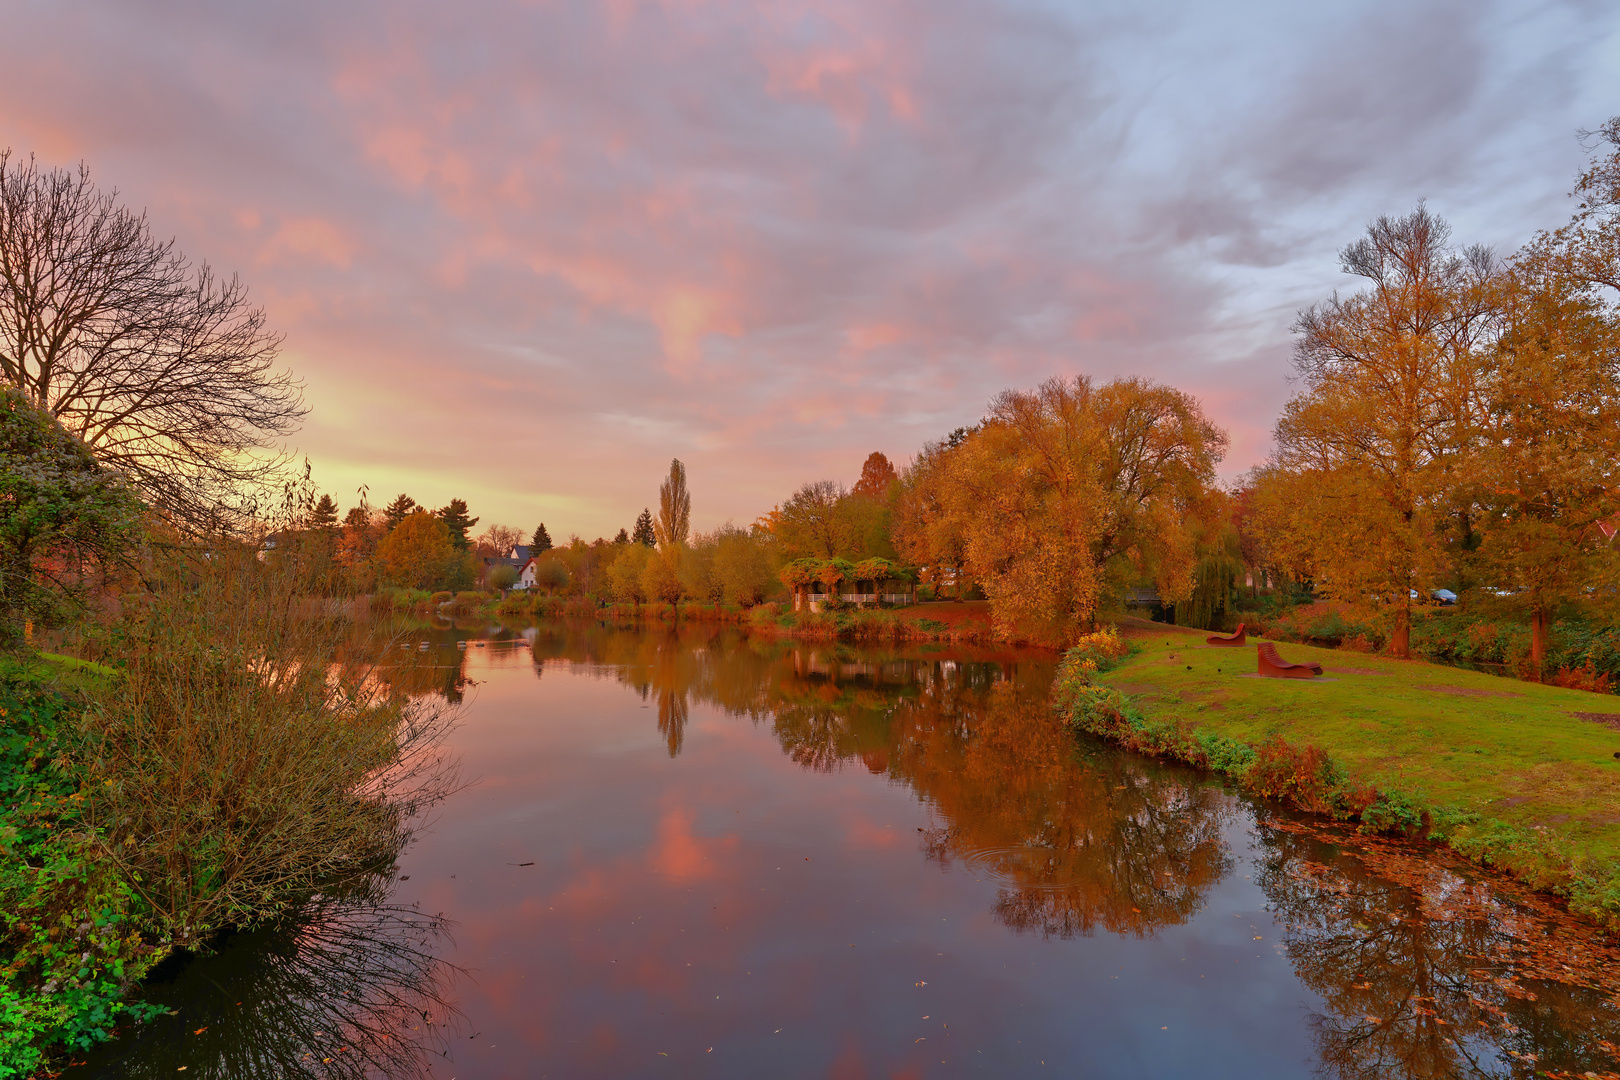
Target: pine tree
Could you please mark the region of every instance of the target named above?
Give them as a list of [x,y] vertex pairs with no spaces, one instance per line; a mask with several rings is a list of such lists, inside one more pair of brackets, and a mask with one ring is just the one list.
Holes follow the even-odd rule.
[[628,544],[630,541],[630,535],[626,529],[621,528],[616,535],[612,543],[616,545]]
[[444,523],[449,531],[452,544],[459,551],[465,551],[469,549],[468,531],[479,522],[479,518],[468,518],[468,506],[464,500],[456,498],[434,512]]
[[538,525],[533,534],[530,545],[531,556],[536,556],[553,548],[553,542],[543,522]]
[[649,509],[645,507],[636,520],[631,538],[635,542],[650,547],[656,546],[656,536],[653,526],[653,520]]
[[323,494],[310,513],[309,527],[313,529],[332,530],[336,528],[338,520],[338,509],[337,505],[330,495]]
[[410,496],[402,493],[384,509],[386,531],[391,531],[413,512],[420,508],[417,502]]

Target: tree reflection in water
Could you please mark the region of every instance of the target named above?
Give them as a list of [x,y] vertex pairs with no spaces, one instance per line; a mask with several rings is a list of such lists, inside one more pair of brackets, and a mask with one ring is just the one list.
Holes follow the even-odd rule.
[[[1192,920],[1235,863],[1222,832],[1254,810],[1193,773],[1073,738],[1059,726],[1047,702],[1053,663],[1040,655],[951,648],[861,648],[764,640],[710,625],[624,632],[586,623],[543,625],[526,631],[537,676],[548,662],[564,661],[625,684],[649,703],[670,756],[681,754],[693,701],[768,726],[785,754],[805,769],[827,772],[855,764],[911,788],[931,808],[939,825],[921,836],[925,856],[957,863],[996,882],[995,915],[1012,930],[1061,937],[1107,932],[1142,936]],[[1620,1062],[1620,954],[1548,903],[1446,866],[1415,846],[1364,842],[1355,857],[1285,821],[1259,824],[1257,881],[1285,929],[1284,954],[1323,1007],[1310,1019],[1322,1075],[1349,1080],[1383,1078],[1615,1076]],[[414,676],[425,691],[455,695],[466,682],[459,663],[447,674],[443,659],[422,657]]]
[[[1058,724],[1047,701],[1053,664],[1036,654],[998,656],[985,650],[891,650],[756,641],[711,627],[645,634],[542,628],[535,649],[551,657],[589,660],[661,705],[658,724],[677,753],[666,716],[686,718],[692,698],[769,725],[786,755],[808,770],[829,771],[854,763],[909,786],[931,807],[941,823],[922,837],[925,856],[962,864],[998,882],[995,916],[1011,929],[1061,937],[1107,932],[1140,936],[1191,920],[1235,862],[1222,833],[1248,805],[1197,775],[1074,738]],[[1264,863],[1256,877],[1288,929],[1286,952],[1301,979],[1326,1005],[1312,1020],[1321,1074],[1347,1079],[1614,1075],[1620,1022],[1620,956],[1596,942],[1570,953],[1570,925],[1552,935],[1525,906],[1504,901],[1499,887],[1466,878],[1400,845],[1389,845],[1376,870],[1276,824],[1259,830]],[[1555,962],[1546,959],[1553,938],[1565,942]]]
[[462,1021],[449,999],[450,982],[458,971],[433,955],[449,926],[443,918],[382,901],[390,881],[382,877],[359,896],[316,898],[293,922],[230,935],[208,956],[173,958],[145,986],[147,999],[172,1010],[99,1049],[64,1073],[65,1077],[190,1077],[211,1080],[386,1077],[395,1080],[432,1076],[435,1060],[441,1064]]
[[1534,896],[1507,903],[1495,887],[1398,845],[1363,841],[1357,858],[1287,822],[1267,822],[1258,830],[1264,859],[1256,878],[1286,928],[1285,950],[1301,980],[1323,998],[1327,1010],[1310,1018],[1324,1075],[1347,1080],[1458,1077],[1613,1076],[1620,1061],[1620,957],[1589,928]]
[[1091,933],[1099,925],[1112,932],[1144,935],[1191,918],[1232,864],[1221,833],[1238,804],[1190,772],[1154,766],[1103,748],[1088,755],[1056,720],[1047,701],[1054,661],[1043,656],[967,649],[891,650],[765,641],[704,627],[640,634],[543,625],[533,641],[537,664],[547,657],[589,661],[658,705],[658,726],[675,756],[693,698],[770,725],[785,754],[806,769],[828,772],[854,762],[909,786],[933,808],[943,824],[923,836],[923,849],[930,858],[962,861],[1001,885],[994,913],[1013,929],[1066,937]]

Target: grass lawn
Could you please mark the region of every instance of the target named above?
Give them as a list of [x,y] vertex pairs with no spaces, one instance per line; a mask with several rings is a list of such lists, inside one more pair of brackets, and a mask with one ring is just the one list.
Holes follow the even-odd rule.
[[[1414,796],[1427,805],[1455,807],[1520,827],[1541,827],[1569,840],[1580,855],[1620,860],[1620,697],[1515,681],[1459,668],[1286,643],[1277,646],[1285,661],[1318,661],[1325,671],[1322,681],[1256,677],[1255,637],[1241,649],[1205,646],[1204,633],[1122,618],[1121,631],[1141,651],[1097,680],[1131,696],[1149,718],[1184,721],[1257,746],[1276,734],[1296,745],[1316,744],[1344,766],[1354,780]],[[1579,713],[1606,715],[1608,724],[1581,717]]]

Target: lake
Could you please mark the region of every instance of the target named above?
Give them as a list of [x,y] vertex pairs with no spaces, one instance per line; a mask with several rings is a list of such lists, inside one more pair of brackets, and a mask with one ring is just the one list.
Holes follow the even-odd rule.
[[397,675],[422,694],[461,704],[450,746],[463,779],[372,890],[324,899],[298,923],[225,938],[214,956],[171,960],[151,983],[151,996],[175,1011],[93,1054],[66,1076],[684,1077],[1504,1077],[1612,1075],[1620,1068],[1620,954],[1554,905],[1408,845],[1335,834],[1197,774],[1074,737],[1059,725],[1048,702],[1054,654],[941,646],[882,648],[768,640],[709,626],[637,631],[582,625],[428,627],[412,632]]

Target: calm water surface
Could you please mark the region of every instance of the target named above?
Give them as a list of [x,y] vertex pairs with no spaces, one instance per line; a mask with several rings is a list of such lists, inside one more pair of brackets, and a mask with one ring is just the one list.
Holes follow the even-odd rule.
[[1620,1019],[1612,989],[1587,975],[1620,958],[1548,914],[1519,906],[1466,876],[1388,848],[1355,856],[1204,778],[1067,736],[1048,709],[1051,655],[943,648],[888,650],[764,642],[706,628],[651,633],[548,626],[420,630],[403,674],[420,692],[465,700],[453,747],[469,785],[446,801],[372,895],[333,898],[295,925],[228,939],[216,956],[170,966],[152,992],[176,1013],[101,1051],[67,1075],[557,1077],[1419,1077],[1613,1074]]

